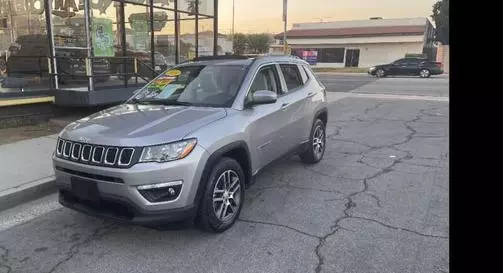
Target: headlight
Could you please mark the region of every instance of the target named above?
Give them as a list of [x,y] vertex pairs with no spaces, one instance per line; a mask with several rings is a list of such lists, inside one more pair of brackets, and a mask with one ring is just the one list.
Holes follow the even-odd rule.
[[197,142],[195,138],[167,144],[154,146],[144,147],[140,160],[140,162],[166,162],[181,159],[189,155],[194,148]]
[[369,69],[371,71],[372,71],[376,70],[376,66],[375,68],[374,66]]

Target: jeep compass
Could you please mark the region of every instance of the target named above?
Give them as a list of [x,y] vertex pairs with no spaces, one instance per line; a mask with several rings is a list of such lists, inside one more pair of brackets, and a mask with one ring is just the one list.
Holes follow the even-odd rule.
[[59,135],[53,160],[60,203],[64,206],[90,215],[144,225],[193,220],[203,229],[214,232],[221,232],[233,225],[243,207],[245,190],[264,167],[285,155],[296,154],[307,164],[317,163],[323,158],[326,145],[327,106],[325,88],[304,60],[290,56],[268,56],[256,58],[210,57],[182,64],[163,72],[125,102],[69,124]]

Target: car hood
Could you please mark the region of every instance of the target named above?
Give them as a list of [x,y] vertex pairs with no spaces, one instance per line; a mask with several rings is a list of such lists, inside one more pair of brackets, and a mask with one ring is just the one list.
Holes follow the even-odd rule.
[[182,106],[143,105],[133,104],[123,104],[99,112],[69,124],[60,134],[62,138],[75,141],[95,144],[117,146],[144,146],[167,143],[183,139],[183,137],[196,130],[208,124],[226,116],[226,112],[224,108],[191,107]]

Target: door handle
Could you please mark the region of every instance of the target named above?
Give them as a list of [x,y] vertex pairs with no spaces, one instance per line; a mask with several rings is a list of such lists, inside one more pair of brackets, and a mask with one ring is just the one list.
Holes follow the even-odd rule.
[[283,103],[281,106],[281,110],[285,111],[288,107],[289,107],[290,103]]
[[307,97],[311,97],[315,95],[317,93],[313,92],[309,92],[307,95]]

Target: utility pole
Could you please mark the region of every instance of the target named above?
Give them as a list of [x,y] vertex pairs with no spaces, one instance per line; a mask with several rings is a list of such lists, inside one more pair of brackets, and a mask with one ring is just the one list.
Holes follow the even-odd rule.
[[287,55],[288,46],[287,43],[287,33],[286,35],[287,29],[287,1],[289,0],[284,0],[283,3],[283,12],[284,30],[283,37],[284,51],[284,55]]
[[234,55],[234,50],[235,34],[234,30],[235,18],[234,20],[235,14],[235,0],[233,0],[232,9],[232,28],[231,32],[232,38],[232,43],[233,53]]

